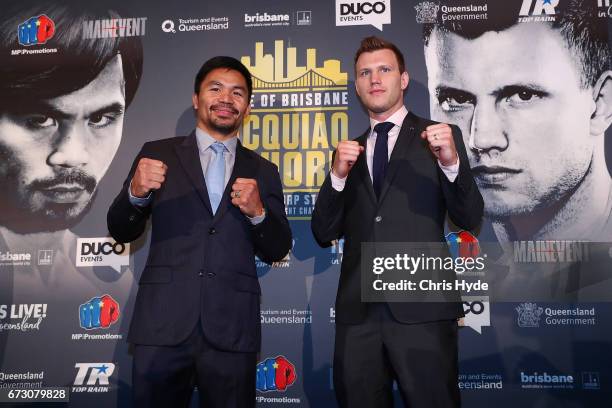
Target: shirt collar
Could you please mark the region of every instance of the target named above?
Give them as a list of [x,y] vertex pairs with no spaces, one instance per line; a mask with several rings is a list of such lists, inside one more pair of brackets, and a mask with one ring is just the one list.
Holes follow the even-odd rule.
[[[385,122],[391,122],[396,126],[401,127],[405,118],[408,113],[408,110],[403,104],[402,107],[385,120]],[[373,130],[375,126],[381,122],[374,119],[370,117],[370,127],[371,131],[370,136],[373,134]]]
[[[218,141],[204,131],[198,127],[196,127],[195,131],[197,143],[199,149],[201,153],[205,151],[214,143]],[[229,153],[235,155],[238,139],[238,135],[231,138],[220,143],[224,144]]]

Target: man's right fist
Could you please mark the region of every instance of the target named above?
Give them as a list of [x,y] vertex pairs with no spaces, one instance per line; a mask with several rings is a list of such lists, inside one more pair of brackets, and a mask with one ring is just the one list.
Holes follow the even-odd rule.
[[151,190],[156,190],[160,188],[165,179],[165,175],[168,167],[162,162],[157,160],[145,158],[141,158],[138,163],[137,167],[131,182],[130,189],[132,195],[139,198],[144,198],[149,194]]
[[364,152],[364,147],[360,145],[357,141],[351,140],[347,140],[339,142],[332,168],[334,175],[340,178],[344,178],[346,177],[356,161],[360,153]]

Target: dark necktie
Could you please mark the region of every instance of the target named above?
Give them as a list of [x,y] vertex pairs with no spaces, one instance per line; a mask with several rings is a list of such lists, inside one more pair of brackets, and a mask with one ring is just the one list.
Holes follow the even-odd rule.
[[388,133],[395,125],[390,122],[381,122],[374,127],[374,131],[377,133],[374,151],[372,169],[373,181],[373,185],[377,198],[380,198],[380,194],[382,189],[383,183],[388,165]]

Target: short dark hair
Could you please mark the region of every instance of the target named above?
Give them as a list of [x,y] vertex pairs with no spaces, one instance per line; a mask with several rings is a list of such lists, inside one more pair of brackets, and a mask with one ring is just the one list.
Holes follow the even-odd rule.
[[226,56],[218,56],[211,58],[204,63],[196,75],[194,83],[194,93],[199,94],[201,84],[206,76],[212,71],[219,68],[225,68],[229,70],[234,70],[240,73],[244,78],[246,82],[248,93],[248,100],[250,100],[252,93],[252,88],[253,88],[251,75],[248,69],[238,60],[232,57]]
[[[4,14],[10,17],[0,23],[0,53],[3,57],[3,61],[0,65],[0,109],[8,109],[22,105],[26,106],[29,101],[49,99],[74,92],[92,82],[114,57],[121,54],[123,75],[125,83],[125,99],[126,107],[131,103],[138,87],[142,74],[143,56],[142,45],[139,37],[112,37],[93,39],[85,39],[83,33],[83,23],[88,20],[111,19],[120,17],[118,12],[100,5],[74,5],[52,4],[38,5],[31,1],[23,0],[12,7]],[[55,22],[56,32],[48,44],[48,48],[57,48],[57,53],[38,54],[23,56],[11,56],[12,50],[19,48],[17,37],[17,26],[30,18],[44,14]]]
[[374,36],[370,36],[363,39],[362,40],[358,49],[355,54],[354,63],[355,68],[358,60],[363,53],[386,49],[391,50],[395,55],[398,63],[398,67],[401,73],[406,71],[405,67],[405,63],[403,55],[396,45],[390,42],[378,37]]
[[[608,40],[608,18],[598,17],[597,1],[592,0],[563,0],[555,8],[556,14],[553,22],[531,22],[523,24],[548,24],[553,30],[558,30],[569,49],[575,57],[575,61],[581,76],[581,85],[586,88],[595,84],[603,72],[611,69],[611,53]],[[439,8],[436,22],[425,24],[423,28],[424,45],[428,46],[431,35],[436,30],[445,33],[452,33],[467,39],[475,39],[487,32],[500,32],[519,24],[518,20],[521,2],[517,1],[501,1],[485,2],[481,1],[483,5],[487,5],[487,19],[469,20],[442,20],[441,9],[443,3],[438,3]],[[448,7],[477,5],[479,0],[445,0],[443,5]]]

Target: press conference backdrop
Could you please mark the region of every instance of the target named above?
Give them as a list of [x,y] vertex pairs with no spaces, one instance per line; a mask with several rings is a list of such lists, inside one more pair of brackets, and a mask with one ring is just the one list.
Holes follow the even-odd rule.
[[[130,406],[131,364],[127,334],[139,278],[148,252],[148,234],[129,244],[117,244],[107,235],[106,211],[123,182],[140,147],[147,141],[188,134],[196,123],[191,102],[194,75],[205,60],[219,54],[239,58],[251,71],[255,85],[251,113],[240,130],[242,143],[278,165],[295,242],[287,258],[270,266],[255,258],[261,285],[262,349],[257,361],[257,406],[336,407],[332,385],[335,299],[344,241],[320,249],[310,231],[310,214],[338,142],[359,136],[370,124],[354,90],[353,56],[361,38],[376,34],[397,44],[405,56],[410,79],[404,102],[414,113],[459,125],[474,165],[501,165],[526,176],[521,183],[504,184],[506,175],[479,175],[488,214],[480,231],[462,232],[448,225],[450,244],[460,240],[515,248],[514,258],[497,257],[496,270],[518,294],[538,285],[550,289],[547,296],[466,297],[460,339],[460,372],[458,380],[465,407],[605,407],[612,401],[612,310],[609,293],[580,297],[582,285],[568,296],[558,279],[573,280],[562,268],[560,254],[588,241],[612,242],[609,195],[612,148],[604,133],[609,125],[609,55],[593,47],[582,47],[558,33],[557,26],[573,6],[584,26],[602,26],[594,35],[606,49],[612,13],[609,0],[587,0],[570,7],[569,0],[520,0],[503,2],[478,0],[455,2],[380,0],[277,1],[265,0],[256,2],[136,1],[119,7],[103,2],[68,25],[65,15],[81,13],[82,2],[27,6],[13,0],[2,16],[2,53],[3,91],[0,95],[0,172],[2,179],[0,242],[0,389],[26,389],[55,386],[70,387],[70,406]],[[65,38],[69,32],[92,41],[110,37],[142,45],[142,71],[136,92],[121,121],[122,112],[113,109],[79,117],[92,104],[104,105],[113,78],[94,88],[99,71],[73,89],[68,82],[89,70],[93,59],[79,59],[81,48]],[[63,134],[94,165],[77,174],[46,173],[61,143],[56,134]],[[550,273],[514,274],[514,263],[544,263]],[[134,78],[126,79],[126,66],[138,59],[121,50],[127,99],[134,90]],[[60,79],[27,87],[31,77],[54,77],[53,63],[66,71]],[[598,285],[605,285],[612,270],[612,258],[604,259]],[[584,190],[582,198],[561,215],[554,212]],[[47,99],[74,116],[59,116],[43,102]],[[68,136],[62,132],[74,118],[84,124]],[[84,192],[62,191],[62,183],[83,186]],[[45,88],[64,85],[67,90],[45,96]],[[546,224],[551,234],[535,233]],[[27,94],[41,95],[37,101],[28,100]]]

